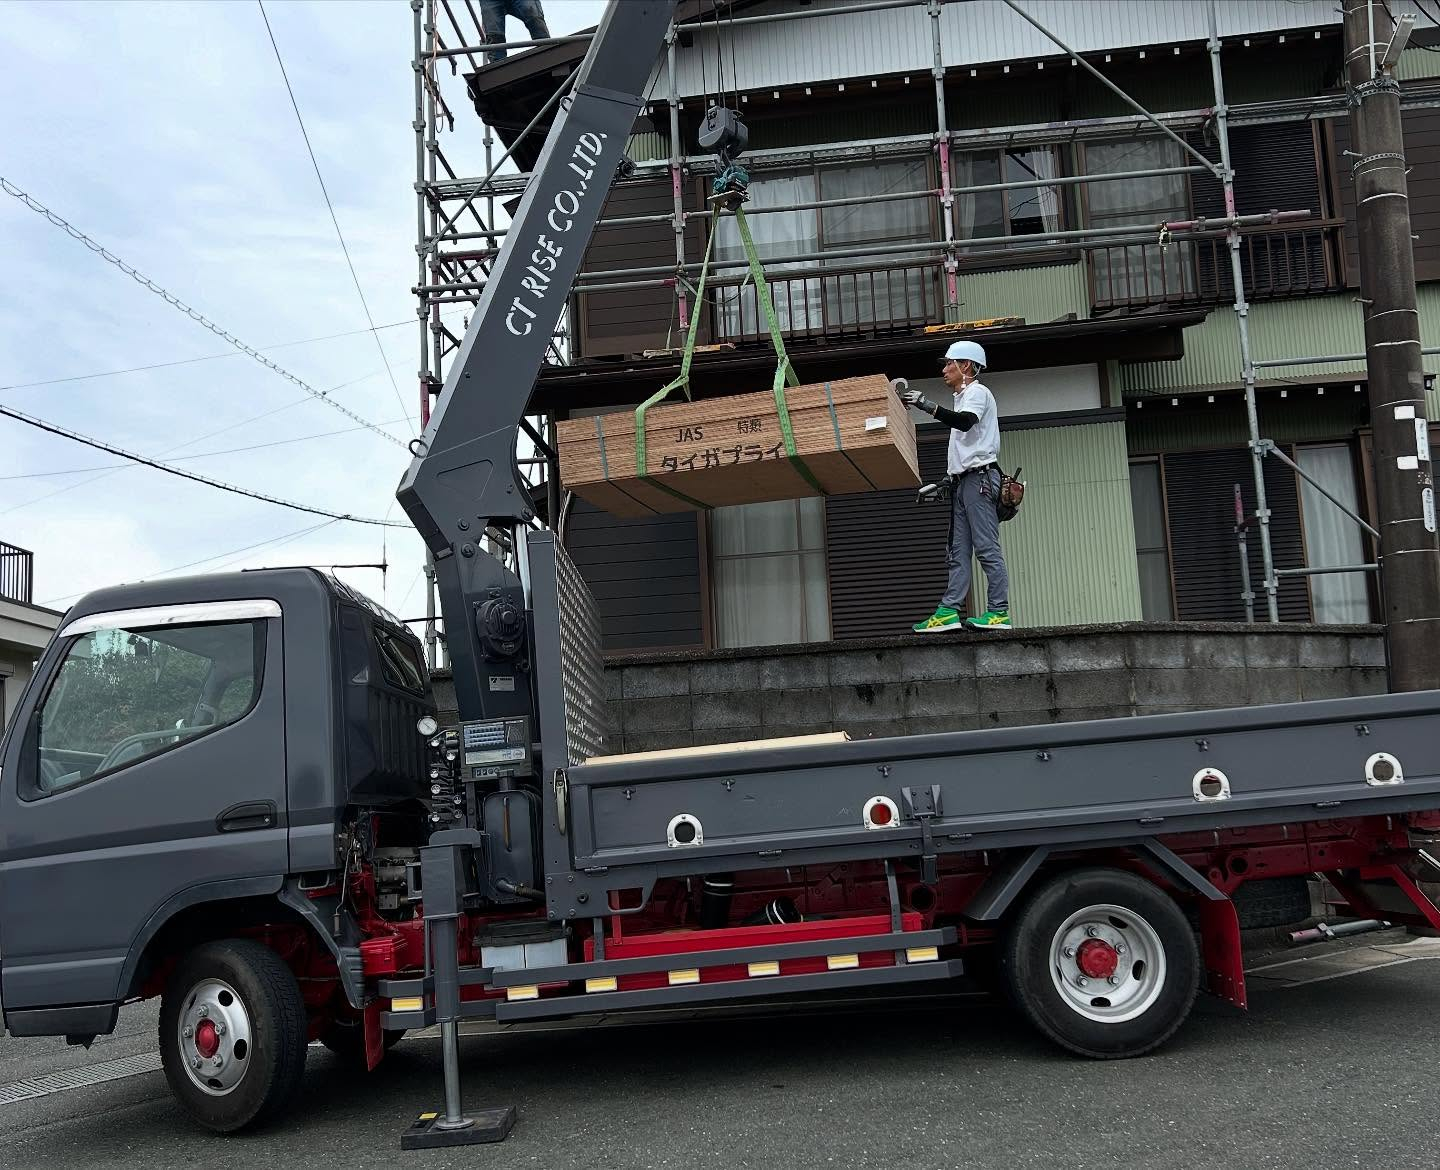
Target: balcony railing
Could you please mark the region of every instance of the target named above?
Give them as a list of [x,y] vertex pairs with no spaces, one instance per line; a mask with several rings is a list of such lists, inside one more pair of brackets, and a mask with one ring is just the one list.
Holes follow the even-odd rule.
[[[1097,311],[1162,305],[1207,305],[1233,301],[1234,291],[1228,241],[1222,234],[1184,241],[1155,241],[1099,247],[1089,251],[1089,268],[1092,303]],[[1245,291],[1250,300],[1261,300],[1337,291],[1342,287],[1339,254],[1342,220],[1325,220],[1299,225],[1241,229],[1240,258]]]
[[[841,339],[879,336],[911,329],[943,320],[942,268],[938,263],[875,267],[808,267],[804,273],[770,273],[770,291],[779,325],[787,338]],[[714,334],[717,339],[739,342],[768,340],[768,326],[751,283],[736,280],[715,283],[712,304]]]
[[0,597],[29,604],[33,602],[33,553],[0,541]]

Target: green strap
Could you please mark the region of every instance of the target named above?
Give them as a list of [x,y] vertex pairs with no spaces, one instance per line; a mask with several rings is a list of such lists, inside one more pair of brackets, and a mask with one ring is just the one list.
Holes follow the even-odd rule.
[[682,389],[687,400],[691,398],[689,382],[690,371],[696,340],[718,217],[713,217],[695,297],[695,304],[682,353],[681,369],[678,376],[637,407],[635,411],[635,442],[637,478],[650,481],[652,485],[699,510],[709,510],[711,506],[687,495],[666,484],[651,479],[648,469],[646,427],[646,415],[649,409],[666,398],[677,388]]
[[772,387],[787,458],[808,484],[821,496],[828,494],[815,477],[797,451],[785,395],[786,386],[796,386],[799,380],[787,355],[782,333],[770,294],[769,287],[742,208],[736,207],[734,213],[756,289],[757,299],[764,313],[777,359],[777,364]]

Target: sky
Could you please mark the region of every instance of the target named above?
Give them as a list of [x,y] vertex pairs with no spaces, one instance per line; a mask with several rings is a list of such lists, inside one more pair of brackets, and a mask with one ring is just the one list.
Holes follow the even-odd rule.
[[[268,0],[265,8],[375,326],[372,334],[302,137],[259,6],[251,0],[155,3],[0,0],[0,109],[5,110],[0,175],[209,319],[351,412],[403,441],[418,432],[414,155],[411,11],[407,0]],[[231,347],[10,195],[0,193],[0,404],[77,432],[245,488],[331,511],[406,523],[394,495],[409,453]],[[339,569],[335,573],[405,619],[424,615],[423,544],[412,530],[336,522],[219,491],[111,456],[0,415],[0,540],[35,552],[35,602],[62,610],[90,590],[123,582],[268,565],[388,563],[388,569]],[[442,85],[460,124],[441,146],[462,174],[484,173],[480,126],[464,96],[463,80],[442,69]],[[544,0],[551,33],[559,35],[594,25],[604,8],[600,0]],[[526,30],[512,19],[508,36],[523,40]]]

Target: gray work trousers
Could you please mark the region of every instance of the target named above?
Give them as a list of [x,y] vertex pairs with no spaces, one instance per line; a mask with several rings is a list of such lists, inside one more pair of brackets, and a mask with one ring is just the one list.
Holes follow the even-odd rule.
[[989,611],[1008,612],[1008,575],[1000,544],[997,505],[1001,476],[998,466],[960,476],[954,483],[948,553],[948,585],[940,605],[954,609],[962,608],[970,591],[971,582],[972,554],[979,560],[986,576]]

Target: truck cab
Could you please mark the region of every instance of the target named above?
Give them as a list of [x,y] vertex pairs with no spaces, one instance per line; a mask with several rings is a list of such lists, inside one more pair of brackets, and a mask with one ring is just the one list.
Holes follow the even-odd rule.
[[[234,934],[238,922],[282,918],[287,900],[300,906],[291,916],[318,918],[317,900],[294,891],[322,886],[344,867],[360,810],[386,818],[391,841],[423,840],[428,788],[423,742],[413,729],[434,707],[419,642],[402,624],[347,586],[314,570],[292,569],[197,577],[108,589],[91,594],[67,613],[17,708],[0,753],[0,990],[5,1026],[14,1035],[62,1034],[81,1040],[112,1030],[120,1003],[153,990],[174,958],[176,935],[203,940],[208,919],[220,934]],[[329,958],[344,966],[346,941],[337,915],[327,915]]]

